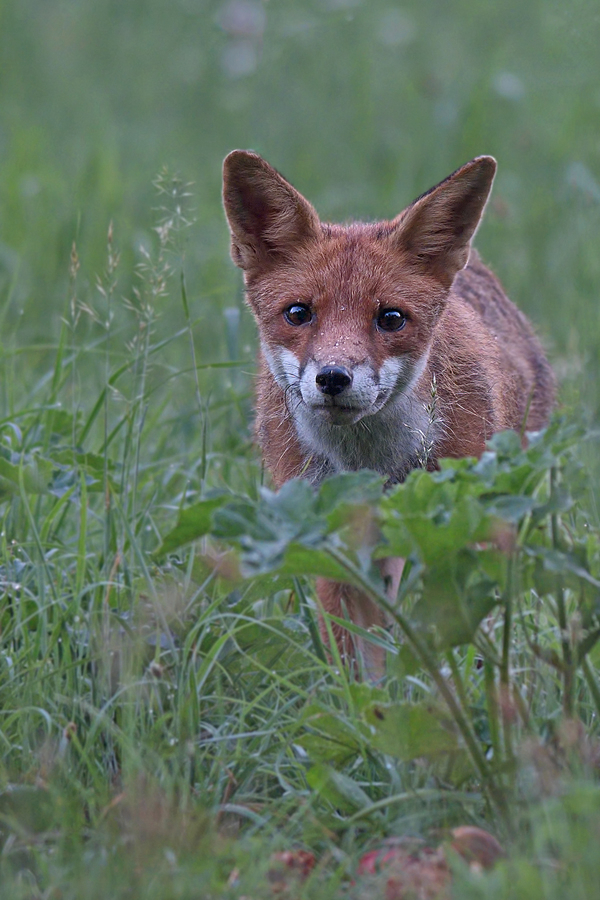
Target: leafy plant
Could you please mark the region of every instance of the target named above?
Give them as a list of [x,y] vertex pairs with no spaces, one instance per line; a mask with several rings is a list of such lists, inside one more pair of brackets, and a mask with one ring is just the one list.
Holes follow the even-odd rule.
[[[416,697],[399,682],[355,709],[364,725],[350,744],[346,726],[328,723],[319,712],[306,721],[315,729],[306,745],[324,759],[323,742],[331,741],[331,759],[347,758],[353,745],[355,757],[366,747],[406,760],[447,758],[448,778],[454,765],[459,783],[476,779],[487,798],[509,825],[519,771],[517,746],[530,734],[541,734],[531,710],[535,700],[523,672],[522,647],[515,656],[514,629],[519,629],[530,654],[543,665],[542,681],[554,677],[560,682],[564,717],[589,716],[575,702],[585,681],[598,714],[598,690],[588,659],[600,637],[597,539],[571,493],[583,489],[584,474],[576,453],[583,433],[559,418],[546,432],[530,435],[525,450],[514,432],[497,434],[480,460],[445,460],[437,472],[414,471],[403,484],[382,493],[382,480],[368,473],[342,475],[326,481],[315,491],[304,481],[290,481],[276,494],[264,488],[256,499],[220,494],[183,510],[176,528],[168,533],[159,552],[170,552],[188,541],[208,536],[238,549],[241,570],[249,580],[270,573],[281,576],[322,575],[355,584],[380,604],[397,626],[396,636],[375,635],[350,625],[352,631],[367,640],[384,641],[391,655],[390,669],[426,679]],[[396,554],[409,560],[395,603],[387,599],[373,559]],[[375,531],[364,524],[370,520],[379,523],[379,539],[363,543]],[[451,757],[470,760],[471,774]]]

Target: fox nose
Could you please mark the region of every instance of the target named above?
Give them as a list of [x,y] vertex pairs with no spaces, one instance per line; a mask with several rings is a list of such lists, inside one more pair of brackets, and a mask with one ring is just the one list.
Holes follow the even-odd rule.
[[333,397],[341,393],[352,384],[352,375],[344,366],[329,365],[323,367],[316,376],[316,382],[320,391],[325,394]]

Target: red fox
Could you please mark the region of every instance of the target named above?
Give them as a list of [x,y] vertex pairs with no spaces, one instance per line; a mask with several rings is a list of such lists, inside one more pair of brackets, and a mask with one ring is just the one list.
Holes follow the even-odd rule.
[[[257,321],[260,339],[256,432],[265,462],[276,486],[295,476],[317,483],[331,473],[364,468],[374,469],[393,482],[401,482],[412,468],[425,464],[432,469],[440,457],[480,456],[490,435],[501,429],[538,430],[545,425],[554,401],[554,378],[543,351],[526,317],[516,308],[470,246],[489,196],[497,165],[490,155],[473,159],[423,195],[391,221],[342,225],[321,223],[313,206],[267,162],[253,152],[235,150],[224,159],[224,205],[231,233],[231,256],[244,273],[247,299]],[[321,579],[316,588],[324,610],[367,628],[386,624],[382,611],[353,587]],[[334,636],[342,654],[351,660],[358,651],[371,678],[384,674],[384,653],[370,641],[353,642],[346,630],[335,627]],[[404,561],[389,559],[383,565],[391,598],[396,595]],[[434,384],[436,403],[434,422],[427,410]],[[429,446],[423,463],[424,435]]]

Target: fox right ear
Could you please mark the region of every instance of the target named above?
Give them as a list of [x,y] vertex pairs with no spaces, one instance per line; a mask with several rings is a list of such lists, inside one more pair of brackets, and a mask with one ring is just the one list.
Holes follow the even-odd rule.
[[442,283],[450,286],[457,272],[467,264],[471,242],[482,216],[492,185],[497,166],[494,157],[484,156],[473,159],[418,199],[394,221],[394,230],[390,237],[396,247],[402,249],[417,268],[437,276]]
[[320,231],[317,213],[308,201],[272,167],[257,154],[249,151],[234,150],[225,158],[223,168],[223,202],[231,234],[231,256],[236,265],[250,274],[269,267],[276,259],[286,256],[304,243],[318,238]]

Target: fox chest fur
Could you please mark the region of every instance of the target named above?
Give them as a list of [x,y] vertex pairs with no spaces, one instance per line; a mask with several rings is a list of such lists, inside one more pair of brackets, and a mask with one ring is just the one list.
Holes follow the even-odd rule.
[[236,150],[225,161],[224,202],[231,230],[233,260],[244,269],[247,298],[258,323],[260,343],[256,430],[266,464],[277,486],[297,475],[316,481],[333,472],[371,467],[393,481],[401,481],[414,466],[432,465],[442,456],[480,455],[488,438],[498,429],[537,430],[545,424],[554,396],[553,376],[529,323],[505,295],[499,283],[470,247],[492,184],[496,164],[489,156],[475,159],[412,204],[393,221],[372,224],[328,225],[320,222],[314,209],[289,183],[257,155]]

